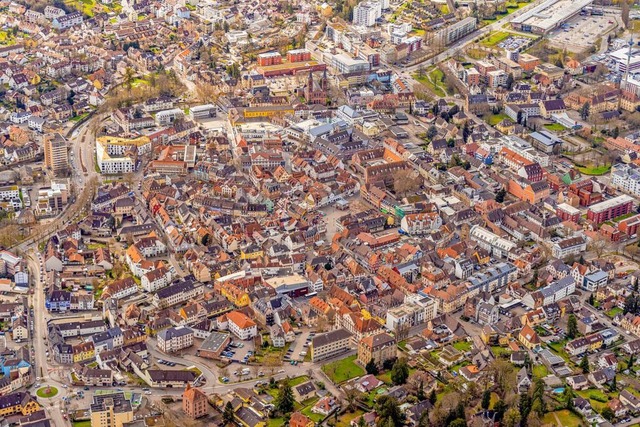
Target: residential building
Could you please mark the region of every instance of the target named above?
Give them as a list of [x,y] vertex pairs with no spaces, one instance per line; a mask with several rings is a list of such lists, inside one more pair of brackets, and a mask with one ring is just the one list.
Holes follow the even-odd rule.
[[634,199],[627,195],[621,195],[590,206],[587,212],[587,219],[597,224],[628,214],[633,210],[634,204]]
[[57,134],[44,136],[44,161],[46,168],[50,170],[55,175],[60,175],[69,171],[69,167],[68,154],[66,140],[60,134],[56,133]]
[[207,415],[209,405],[207,395],[197,388],[192,388],[188,383],[186,389],[183,394],[182,409],[189,418],[194,419],[200,418]]
[[126,424],[134,420],[133,410],[130,401],[126,399],[123,392],[117,392],[109,394],[94,395],[92,404],[90,405],[91,423],[91,427],[122,427]]
[[395,338],[385,332],[367,336],[361,339],[358,345],[358,361],[365,367],[372,359],[381,368],[384,361],[397,357],[397,348]]
[[160,350],[166,353],[173,353],[192,346],[194,341],[194,333],[190,328],[183,326],[175,327],[162,330],[157,335],[157,345]]
[[257,324],[247,316],[243,313],[238,311],[232,311],[226,315],[228,322],[229,330],[241,340],[249,340],[257,335]]
[[326,333],[317,335],[312,339],[310,347],[312,363],[318,361],[336,356],[344,352],[348,351],[351,345],[352,334],[344,329],[339,329]]

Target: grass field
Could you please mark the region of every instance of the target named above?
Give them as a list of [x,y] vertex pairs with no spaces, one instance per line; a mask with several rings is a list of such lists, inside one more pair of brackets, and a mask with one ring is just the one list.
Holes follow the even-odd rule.
[[558,123],[554,123],[552,124],[545,124],[544,127],[549,130],[558,132],[559,131],[563,131],[567,129],[562,125]]
[[364,369],[355,363],[357,356],[355,355],[327,364],[322,367],[323,372],[336,384],[344,382],[350,379],[364,375],[366,373]]
[[351,421],[364,414],[364,412],[360,410],[358,410],[352,413],[346,412],[345,414],[338,418],[338,423],[337,421],[336,427],[350,427],[350,425]]
[[501,31],[497,32],[495,32],[491,33],[488,37],[480,42],[483,45],[489,47],[493,47],[495,46],[502,41],[508,38],[511,34],[507,32]]
[[81,421],[74,421],[72,425],[74,426],[72,427],[91,427],[91,421],[89,420],[85,420]]
[[86,16],[93,17],[95,13],[95,1],[91,0],[68,0],[64,3],[75,8]]
[[577,167],[578,170],[583,174],[587,175],[596,176],[603,175],[609,172],[611,168],[611,165],[608,165],[604,166],[595,166],[581,167]]
[[459,341],[455,343],[454,342],[453,347],[457,350],[463,352],[465,352],[470,351],[472,346],[471,342],[465,341]]
[[493,346],[492,345],[491,350],[496,357],[509,356],[512,352],[508,349],[503,347],[497,346]]
[[294,387],[303,383],[309,380],[309,377],[305,375],[301,375],[303,376],[296,377],[289,380],[289,385],[292,387]]
[[498,124],[500,122],[505,119],[510,119],[509,116],[503,113],[499,113],[501,114],[493,114],[486,116],[485,115],[485,119],[490,125],[494,126]]
[[552,412],[546,414],[543,419],[543,424],[548,425],[554,425],[560,427],[578,427],[582,425],[582,418],[566,409],[563,410]]
[[58,394],[58,390],[56,387],[50,386],[52,387],[43,387],[39,389],[38,389],[36,393],[38,397],[45,398],[49,398],[53,397]]
[[444,74],[441,70],[437,68],[433,68],[425,73],[422,77],[419,77],[417,73],[413,75],[415,79],[426,86],[436,95],[440,97],[447,97],[447,91],[446,86],[443,82],[444,78]]
[[533,366],[532,371],[534,378],[538,379],[546,377],[549,373],[547,367],[543,364],[537,364]]
[[607,316],[613,319],[615,316],[621,313],[623,313],[623,311],[622,309],[618,307],[615,307],[605,313]]

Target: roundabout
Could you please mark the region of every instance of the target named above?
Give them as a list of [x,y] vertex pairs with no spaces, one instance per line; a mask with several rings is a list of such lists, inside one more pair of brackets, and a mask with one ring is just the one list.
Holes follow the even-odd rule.
[[46,398],[51,398],[57,395],[59,390],[55,387],[51,386],[40,387],[36,392],[37,397]]

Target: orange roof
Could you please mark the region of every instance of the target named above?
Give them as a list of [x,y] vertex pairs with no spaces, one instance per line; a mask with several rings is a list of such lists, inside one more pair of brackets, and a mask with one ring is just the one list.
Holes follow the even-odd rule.
[[256,326],[256,323],[243,313],[237,311],[233,311],[227,314],[227,319],[236,325],[241,329],[245,329],[250,328]]

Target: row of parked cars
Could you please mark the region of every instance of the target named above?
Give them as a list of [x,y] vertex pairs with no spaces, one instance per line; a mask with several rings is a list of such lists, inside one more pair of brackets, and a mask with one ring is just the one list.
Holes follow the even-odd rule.
[[172,367],[175,366],[176,366],[176,364],[175,362],[167,361],[160,359],[156,362],[159,364],[161,364]]

